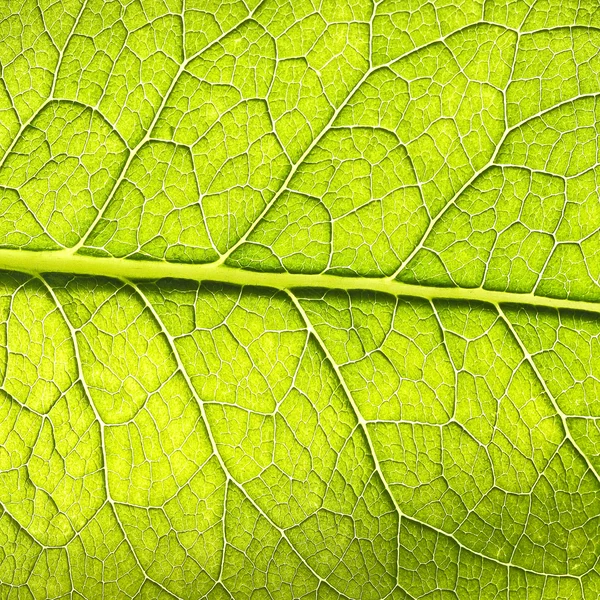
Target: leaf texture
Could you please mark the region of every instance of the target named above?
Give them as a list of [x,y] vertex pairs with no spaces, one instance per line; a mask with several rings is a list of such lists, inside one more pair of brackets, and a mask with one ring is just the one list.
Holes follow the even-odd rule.
[[0,600],[294,600],[595,600],[600,597],[600,10],[597,0],[8,0],[0,4]]

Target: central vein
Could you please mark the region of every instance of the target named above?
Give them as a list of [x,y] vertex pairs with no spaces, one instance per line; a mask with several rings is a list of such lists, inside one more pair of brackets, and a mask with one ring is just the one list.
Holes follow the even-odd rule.
[[108,257],[94,257],[74,254],[70,251],[47,251],[37,252],[18,250],[0,249],[0,269],[36,274],[52,272],[111,277],[128,280],[174,278],[201,281],[212,281],[244,286],[263,286],[284,290],[302,287],[350,290],[365,290],[392,294],[398,296],[418,297],[431,300],[440,299],[487,302],[495,304],[504,303],[514,303],[559,309],[582,310],[600,314],[600,302],[593,302],[543,297],[530,293],[520,293],[486,290],[482,288],[468,289],[415,285],[389,279],[323,274],[304,274],[255,272],[219,264],[188,264],[160,261],[136,260]]

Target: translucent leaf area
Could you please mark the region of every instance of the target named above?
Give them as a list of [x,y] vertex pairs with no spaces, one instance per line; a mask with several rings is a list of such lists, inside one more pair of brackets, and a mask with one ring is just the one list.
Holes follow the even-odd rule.
[[0,2],[0,600],[599,600],[600,594],[600,9],[599,0],[4,0]]

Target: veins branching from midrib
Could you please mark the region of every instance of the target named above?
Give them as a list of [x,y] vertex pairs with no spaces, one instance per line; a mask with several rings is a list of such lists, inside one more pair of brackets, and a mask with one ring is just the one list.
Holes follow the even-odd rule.
[[[431,46],[474,26],[490,24],[483,17],[478,21],[464,26],[409,50],[390,60],[374,66],[371,54],[368,58],[369,66],[338,107],[334,109],[331,118],[315,136],[298,160],[292,164],[288,174],[257,217],[239,239],[234,243],[211,264],[220,265],[224,264],[234,252],[246,242],[278,200],[288,189],[289,184],[305,160],[334,125],[339,116],[357,92],[371,75]],[[448,200],[442,209],[434,216],[429,215],[429,224],[411,252],[388,278],[393,280],[408,265],[410,261],[422,247],[434,227],[449,207],[453,205],[463,192],[478,177],[495,164],[495,160],[509,134],[524,124],[576,99],[599,96],[598,93],[583,94],[556,104],[529,116],[525,119],[508,127],[506,108],[506,91],[511,81],[517,56],[518,38],[515,44],[511,74],[504,89],[500,90],[504,99],[504,130],[488,162],[482,167],[474,171],[473,175]],[[143,145],[152,138],[151,134],[162,113],[173,89],[191,61],[203,54],[245,23],[252,20],[255,14],[263,3],[261,1],[255,9],[231,29],[224,32],[204,48],[182,62],[167,91],[164,95],[142,140],[131,150],[118,178],[112,188],[108,198],[79,242],[68,250],[74,254],[84,246],[87,240],[103,217],[120,184],[125,178],[129,166]],[[376,11],[376,3],[368,24],[371,33]],[[513,31],[519,35],[520,31],[511,27],[503,26],[508,31]],[[420,181],[417,187],[424,203]],[[372,42],[372,32],[368,40]],[[213,250],[218,251],[213,244]],[[415,178],[419,181],[415,171]]]
[[[278,526],[273,520],[255,501],[247,492],[240,483],[232,477],[219,450],[213,434],[211,424],[206,413],[205,404],[199,396],[183,364],[174,340],[162,322],[151,303],[139,287],[134,284],[130,284],[151,314],[161,331],[167,340],[176,362],[178,371],[182,374],[190,391],[198,406],[207,432],[212,452],[225,476],[227,483],[233,483],[241,490],[244,496],[250,503],[278,532],[320,583],[324,581],[310,565],[306,559],[301,555],[292,543],[285,530]],[[223,520],[226,518],[226,512],[227,495],[225,495]],[[224,538],[223,555],[228,540]],[[130,282],[124,281],[126,285]],[[223,576],[221,572],[219,579]]]
[[94,414],[95,420],[98,424],[100,431],[100,445],[102,456],[102,465],[105,499],[101,506],[96,511],[95,516],[108,504],[126,544],[130,550],[136,564],[145,578],[144,582],[149,581],[157,585],[160,589],[178,600],[183,600],[174,593],[166,588],[158,581],[151,577],[140,561],[138,554],[135,549],[119,516],[115,502],[111,495],[109,487],[108,468],[105,440],[104,423],[99,414],[83,374],[83,369],[76,332],[73,328],[64,310],[53,289],[44,278],[37,276],[51,298],[67,328],[72,341],[79,379],[83,387],[86,398]]
[[[399,517],[421,524],[439,534],[450,538],[463,550],[487,560],[512,568],[516,568],[543,576],[548,576],[552,574],[531,568],[525,568],[512,562],[512,558],[507,561],[503,561],[473,549],[458,539],[455,534],[434,526],[426,521],[405,513],[396,498],[387,479],[383,473],[380,461],[376,453],[367,428],[369,421],[365,420],[360,411],[338,365],[335,361],[329,350],[310,320],[300,301],[291,290],[287,294],[302,318],[309,334],[313,336],[329,362],[341,386],[355,416],[364,434],[369,452],[374,464],[374,469],[377,474]],[[505,313],[502,305],[496,303],[493,306],[501,320],[505,323],[520,350],[523,354],[523,360],[530,364],[536,377],[560,419],[564,430],[564,440],[571,443],[597,481],[600,482],[600,474],[582,450],[569,429],[566,415],[559,407],[555,397],[551,392],[537,365]],[[579,580],[581,586],[581,579],[594,568],[592,566],[586,573],[575,575],[568,573],[560,576],[570,577]],[[441,331],[445,330],[439,319],[434,302],[429,299],[433,311]],[[538,479],[543,476],[545,469],[539,471]],[[528,520],[531,515],[531,510],[528,514]],[[524,529],[522,535],[526,535]]]
[[[139,151],[151,138],[151,134],[156,124],[160,118],[163,110],[175,86],[191,61],[219,43],[223,39],[238,28],[244,23],[251,19],[261,3],[257,7],[231,29],[225,31],[219,36],[206,45],[202,50],[183,60],[156,110],[151,122],[139,143],[132,149],[130,149],[129,154],[121,170],[120,174],[116,179],[112,187],[108,197],[104,204],[97,214],[85,233],[77,244],[69,249],[71,253],[76,253],[85,243],[103,217],[105,212],[126,175],[129,167],[137,155]],[[184,46],[185,53],[185,39],[181,39]]]
[[[229,256],[246,241],[287,187],[299,167],[331,128],[341,112],[370,75],[406,57],[475,25],[487,23],[483,17],[476,23],[472,23],[408,51],[385,63],[373,65],[370,55],[368,68],[333,114],[330,120],[317,134],[297,162],[292,165],[287,177],[245,233],[215,262],[202,265],[128,260],[135,265],[125,265],[126,259],[114,259],[121,261],[122,268],[104,263],[108,271],[101,272],[101,261],[110,259],[92,258],[97,264],[87,263],[87,270],[83,266],[87,261],[77,253],[102,218],[118,187],[125,177],[129,166],[139,150],[150,138],[153,127],[160,117],[174,87],[190,62],[237,29],[242,23],[252,20],[262,1],[230,30],[225,31],[201,50],[184,59],[155,112],[153,119],[141,141],[131,150],[118,178],[112,188],[108,198],[77,245],[63,251],[41,252],[32,253],[29,259],[15,260],[10,250],[0,250],[0,268],[37,273],[54,270],[62,272],[130,278],[178,277],[186,279],[208,279],[245,285],[264,285],[285,289],[301,286],[375,290],[395,294],[437,298],[452,298],[493,302],[515,302],[524,304],[600,312],[596,303],[546,298],[530,294],[494,292],[477,288],[458,292],[453,288],[438,288],[426,286],[405,286],[394,280],[422,247],[435,225],[466,188],[492,165],[507,135],[526,122],[575,99],[570,99],[541,111],[508,128],[505,115],[505,129],[489,161],[472,175],[451,198],[437,215],[430,219],[429,225],[413,249],[392,275],[377,282],[373,279],[359,276],[338,277],[321,274],[292,274],[284,273],[275,280],[272,274],[249,271],[250,277],[240,277],[239,270],[227,267],[225,263]],[[57,67],[49,97],[22,127],[0,161],[1,166],[24,130],[50,101],[55,100],[53,93],[63,56],[87,2],[83,2],[82,7],[63,49],[60,53]],[[375,4],[369,23],[371,32],[375,11]],[[518,47],[518,41],[514,48],[513,69]],[[576,98],[599,95],[587,94]],[[506,30],[519,31],[507,26]],[[163,265],[172,265],[172,270]]]
[[[234,251],[247,241],[250,236],[279,198],[285,191],[300,166],[332,127],[340,114],[364,83],[372,74],[436,43],[443,42],[446,38],[474,25],[470,24],[439,38],[407,51],[390,61],[376,65],[372,65],[372,57],[369,55],[369,67],[334,111],[329,121],[317,134],[297,161],[291,165],[290,171],[270,200],[265,205],[262,211],[241,237],[215,261],[216,265],[224,264]],[[194,59],[203,54],[245,23],[251,20],[262,4],[261,1],[254,10],[232,28],[224,32],[218,37],[201,50],[183,61],[164,95],[144,136],[134,148],[130,149],[129,154],[111,190],[107,199],[78,243],[68,250],[74,254],[84,246],[87,240],[103,217],[121,183],[125,178],[129,167],[143,145],[151,139],[151,134],[162,113],[169,98],[174,88],[187,67]],[[376,10],[375,2],[368,26],[371,33]],[[35,114],[14,139],[17,140],[25,128],[33,119]],[[418,244],[422,243],[429,232],[429,228],[422,237]],[[486,20],[481,19],[477,24],[485,24]],[[36,113],[49,101],[53,99],[52,95]],[[4,158],[10,153],[11,145]],[[58,69],[54,79],[56,83]],[[495,155],[502,144],[499,144]],[[368,39],[371,43],[372,34]]]

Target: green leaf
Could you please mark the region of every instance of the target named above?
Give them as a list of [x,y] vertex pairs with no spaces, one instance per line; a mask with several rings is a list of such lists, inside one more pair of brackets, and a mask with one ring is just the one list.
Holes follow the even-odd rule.
[[600,589],[600,9],[593,0],[8,0],[0,4],[0,599],[272,600],[597,600]]

